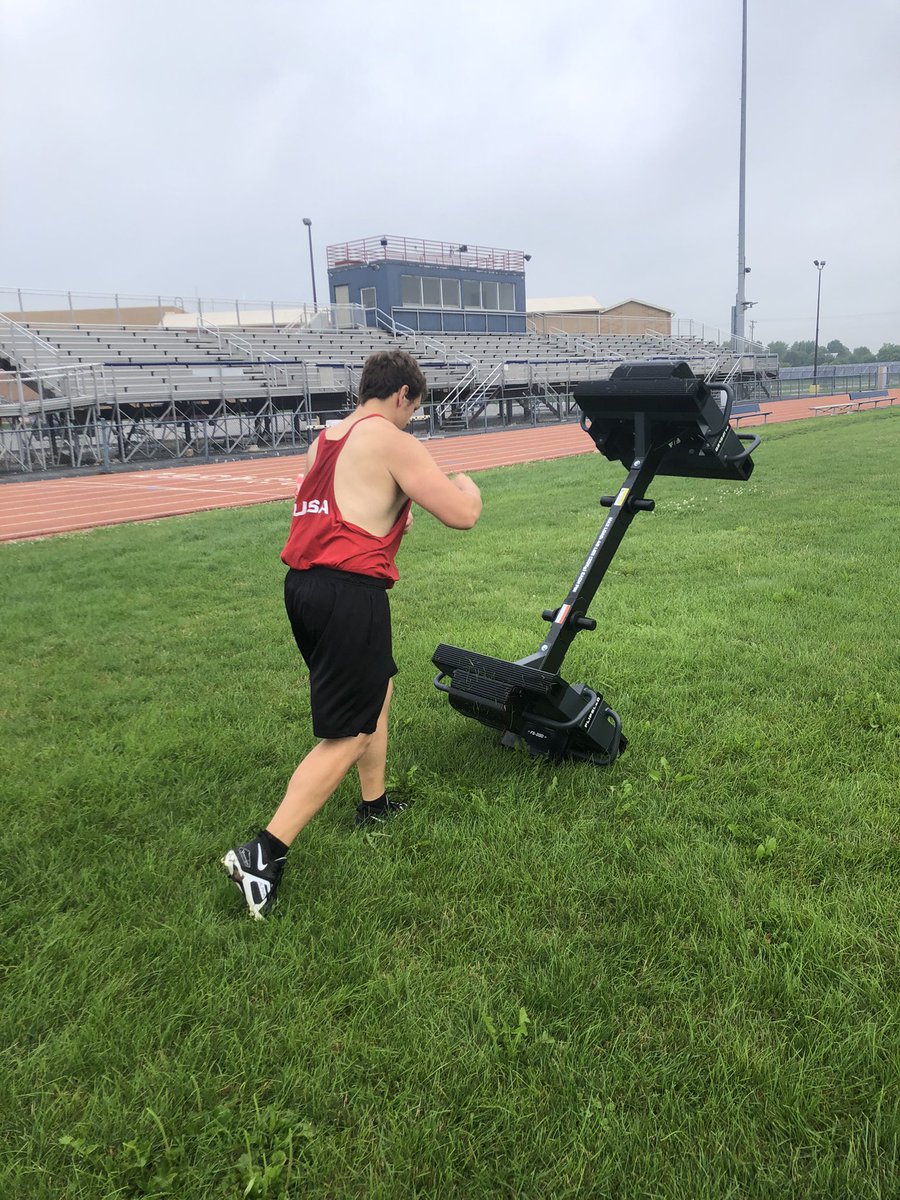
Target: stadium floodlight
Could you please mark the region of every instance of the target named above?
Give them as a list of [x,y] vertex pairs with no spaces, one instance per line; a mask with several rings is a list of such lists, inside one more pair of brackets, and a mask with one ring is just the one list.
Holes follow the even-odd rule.
[[317,307],[317,299],[312,240],[312,220],[308,217],[303,217],[302,222],[307,227],[309,242],[309,250],[311,277],[314,307]]
[[816,318],[814,350],[814,362],[813,393],[817,395],[817,379],[818,357],[821,284],[822,271],[826,264],[824,259],[820,260],[816,259],[813,264],[817,268],[818,274]]

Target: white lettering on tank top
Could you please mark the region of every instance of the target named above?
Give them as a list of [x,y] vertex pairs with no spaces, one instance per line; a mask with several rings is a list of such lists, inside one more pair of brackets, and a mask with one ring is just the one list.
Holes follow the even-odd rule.
[[300,504],[295,506],[293,512],[293,517],[300,517],[310,515],[322,514],[327,515],[329,512],[329,504],[327,500],[310,499],[312,500],[305,500]]

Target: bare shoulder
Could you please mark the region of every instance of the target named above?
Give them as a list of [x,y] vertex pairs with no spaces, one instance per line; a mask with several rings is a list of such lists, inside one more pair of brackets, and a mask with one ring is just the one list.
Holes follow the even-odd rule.
[[383,458],[386,465],[400,457],[404,457],[420,448],[420,444],[414,436],[400,429],[388,420],[372,420],[359,423],[359,428],[354,431],[351,443],[355,440],[358,446],[365,446],[367,454],[375,453]]
[[366,419],[357,423],[361,426],[356,436],[363,434],[369,439],[382,441],[386,443],[393,442],[408,436],[389,420],[385,419]]
[[411,433],[385,422],[385,436],[383,444],[393,460],[398,458],[404,460],[412,459],[416,461],[423,457],[430,460],[430,456],[421,442]]

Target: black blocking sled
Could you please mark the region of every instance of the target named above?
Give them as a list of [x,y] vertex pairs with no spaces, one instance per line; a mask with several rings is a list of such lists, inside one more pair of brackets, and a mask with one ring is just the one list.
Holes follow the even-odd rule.
[[581,425],[607,459],[625,465],[628,474],[616,495],[600,497],[600,505],[610,510],[562,606],[542,612],[551,629],[537,652],[512,663],[446,644],[438,645],[432,660],[438,671],[433,685],[447,694],[453,709],[503,733],[502,745],[514,746],[521,740],[534,755],[585,760],[599,766],[610,765],[627,746],[620,719],[600,693],[583,684],[568,684],[559,674],[567,649],[578,632],[596,629],[596,621],[587,616],[588,607],[634,515],[655,509],[645,493],[656,474],[732,480],[748,480],[754,467],[751,454],[761,442],[757,435],[738,433],[728,424],[734,397],[731,387],[720,383],[710,385],[694,375],[685,361],[623,363],[605,380],[577,385],[573,394],[582,412]]

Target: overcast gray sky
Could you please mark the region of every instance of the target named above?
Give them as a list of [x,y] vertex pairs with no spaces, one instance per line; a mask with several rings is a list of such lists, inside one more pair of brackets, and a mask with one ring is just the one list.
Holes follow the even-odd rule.
[[[533,296],[593,294],[605,305],[635,296],[727,329],[736,289],[741,17],[741,0],[333,0],[1,0],[2,286],[285,299],[311,299],[307,240],[301,217],[312,217],[319,298],[325,293],[325,244],[386,233],[528,251],[528,293]],[[838,337],[852,346],[900,342],[900,1],[750,0],[747,187],[748,316],[761,340],[813,338],[816,301],[816,258],[823,258],[821,341]]]

